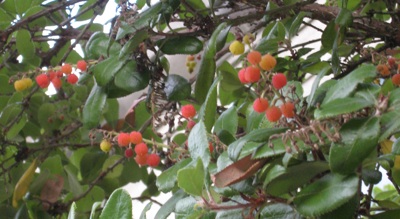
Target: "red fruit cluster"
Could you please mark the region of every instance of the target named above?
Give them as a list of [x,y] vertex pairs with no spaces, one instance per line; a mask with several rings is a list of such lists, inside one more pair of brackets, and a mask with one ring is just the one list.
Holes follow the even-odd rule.
[[275,122],[279,120],[283,114],[286,118],[293,118],[295,115],[295,106],[293,102],[288,101],[282,104],[279,108],[275,106],[269,106],[268,100],[265,98],[257,98],[253,103],[253,108],[255,112],[261,113],[265,112],[267,120],[271,122]]
[[143,139],[142,140],[142,135],[141,133],[136,131],[131,131],[133,132],[129,133],[122,132],[118,134],[117,139],[118,145],[121,147],[125,147],[132,143],[133,144],[137,144],[141,143]]
[[181,114],[184,118],[188,119],[193,118],[196,114],[196,110],[192,104],[188,104],[181,107]]

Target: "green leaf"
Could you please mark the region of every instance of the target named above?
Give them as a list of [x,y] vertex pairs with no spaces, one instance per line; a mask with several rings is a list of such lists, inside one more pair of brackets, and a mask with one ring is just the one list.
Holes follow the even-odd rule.
[[302,23],[304,18],[306,15],[306,13],[301,11],[301,13],[300,11],[292,22],[289,29],[288,34],[288,36],[289,40],[293,38],[293,37],[297,35],[299,28]]
[[119,54],[121,50],[121,46],[117,43],[113,43],[114,41],[112,40],[106,35],[102,32],[94,32],[96,33],[92,34],[85,46],[85,52],[86,58],[91,59],[97,59],[101,57],[102,56],[107,57],[113,55],[117,55]]
[[165,54],[173,55],[176,54],[195,54],[200,52],[203,48],[203,43],[197,37],[191,36],[180,36],[182,37],[178,37],[168,38],[157,43],[160,45],[160,50]]
[[177,174],[177,178],[178,186],[184,190],[187,193],[194,196],[201,196],[203,191],[204,179],[205,175],[203,163],[201,159],[197,159],[197,162],[196,167],[187,167],[179,170]]
[[201,108],[199,113],[199,117],[204,123],[207,131],[210,132],[214,124],[216,116],[215,114],[217,109],[217,90],[218,86],[217,86],[221,79],[219,76],[214,82],[210,88],[209,88],[206,99]]
[[228,34],[222,30],[228,27],[226,23],[221,23],[214,31],[206,47],[205,47],[203,56],[198,73],[195,88],[195,96],[199,103],[203,103],[207,96],[208,91],[212,84],[214,77],[216,68],[215,57],[217,50],[217,40],[221,38],[220,34]]
[[111,195],[106,204],[99,218],[102,219],[114,218],[125,219],[132,219],[132,201],[129,193],[125,190],[121,188],[116,190],[111,194]]
[[[320,66],[320,70],[317,76],[314,80],[309,96],[307,98],[307,102],[309,103],[314,103],[317,97],[317,93],[316,92],[320,82],[323,77],[331,71],[331,69],[330,65],[326,62],[320,62],[322,66]],[[310,104],[307,106],[309,107],[312,105]]]
[[[159,13],[162,8],[162,3],[158,2],[139,14],[139,18],[134,22],[132,27],[134,31],[150,26],[151,22]],[[116,34],[119,35],[121,34]]]
[[188,139],[188,148],[191,155],[192,159],[197,160],[195,159],[199,158],[203,161],[202,165],[204,165],[207,169],[210,159],[210,154],[208,146],[209,146],[207,135],[207,134],[204,123],[200,120],[193,128],[190,133]]
[[105,106],[103,110],[104,117],[108,124],[112,126],[114,129],[119,118],[119,103],[117,99],[107,99],[106,102]]
[[235,106],[232,106],[222,113],[215,123],[214,132],[218,134],[219,133],[224,130],[228,131],[232,136],[235,136],[238,126],[238,119],[237,110]]
[[298,193],[294,200],[294,204],[296,205],[296,209],[304,216],[311,217],[315,217],[320,215],[331,211],[337,208],[348,201],[356,194],[358,186],[358,176],[354,175],[350,175],[346,176],[335,174],[328,174],[304,188]]
[[76,218],[76,214],[75,212],[77,207],[75,202],[74,201],[71,205],[71,207],[68,215],[68,219],[76,219],[77,217]]
[[94,76],[98,85],[102,87],[106,86],[114,77],[124,66],[126,63],[127,65],[127,60],[120,61],[117,56],[113,56],[109,58],[108,58],[97,64],[91,69],[94,74]]
[[134,60],[130,60],[116,73],[114,81],[116,87],[123,90],[128,92],[128,94],[138,91],[142,90],[147,87],[150,79],[150,76],[148,71],[144,70],[140,72],[137,69],[137,65],[135,61]]
[[9,130],[8,130],[6,135],[7,139],[12,139],[17,136],[20,132],[25,126],[28,121],[28,117],[26,113],[23,113],[21,117],[18,122],[17,122],[12,126],[11,126]]
[[[103,201],[104,197],[105,199],[105,194],[103,189],[98,186],[94,186],[90,192],[76,202],[77,207],[77,211],[82,212],[87,212],[91,211],[91,210],[93,203]],[[84,186],[83,189],[85,191],[90,187],[88,186]]]
[[[107,158],[103,164],[102,171],[106,171],[109,167],[113,165],[123,157],[122,155],[112,155]],[[116,178],[120,176],[123,170],[123,166],[120,162],[114,169],[113,167],[113,171],[108,173],[105,177],[106,178]]]
[[152,205],[152,202],[149,202],[144,208],[139,218],[140,219],[147,219],[146,214],[150,209]]
[[165,202],[158,211],[154,218],[161,219],[166,219],[175,209],[176,203],[186,197],[187,195],[183,190],[179,190],[173,194],[172,197]]
[[135,51],[142,42],[149,37],[146,29],[142,30],[141,30],[135,33],[135,35],[127,42],[125,44],[122,48],[119,54],[119,59],[122,60],[126,59],[127,56]]
[[228,153],[229,157],[233,160],[237,160],[244,145],[248,142],[260,142],[258,143],[266,142],[268,141],[271,135],[277,134],[286,131],[286,128],[266,128],[264,129],[260,129],[254,130],[249,133],[241,138],[230,144],[228,148]]
[[353,172],[369,155],[376,147],[378,143],[378,139],[380,131],[379,118],[374,117],[370,119],[355,119],[350,121],[341,127],[340,133],[342,138],[342,143],[333,143],[330,149],[329,159],[332,172],[344,174],[348,174]]
[[261,218],[276,219],[301,219],[301,215],[293,208],[289,205],[288,205],[281,203],[276,203],[274,204],[270,204],[263,208],[262,207],[261,214]]
[[392,149],[391,153],[395,155],[400,155],[400,137],[399,139],[398,137],[394,143],[393,142]]
[[331,117],[343,114],[355,112],[364,108],[374,105],[374,102],[369,102],[364,99],[365,98],[357,97],[346,97],[344,98],[340,98],[334,99],[334,100],[327,103],[322,104],[320,108],[315,110],[314,113],[314,117],[317,119],[321,119],[329,117]]
[[93,128],[97,126],[100,122],[100,119],[102,114],[102,110],[106,102],[107,96],[104,90],[104,88],[100,87],[96,84],[95,84],[92,89],[87,100],[83,109],[83,122],[85,126],[89,128]]
[[219,84],[220,88],[228,92],[232,92],[236,90],[241,89],[245,86],[241,83],[238,77],[238,73],[229,62],[225,61],[218,67],[219,76],[220,74],[222,77],[222,79]]
[[78,180],[76,175],[73,171],[71,166],[64,166],[64,169],[67,175],[67,181],[65,184],[67,185],[66,188],[69,191],[75,196],[77,196],[83,192],[83,189]]
[[351,25],[353,20],[352,15],[352,11],[349,10],[345,8],[341,8],[340,11],[335,20],[335,24],[339,25],[341,27],[347,27]]
[[[42,27],[44,28],[48,23],[48,19],[45,17],[47,16],[43,16],[39,18],[29,22],[28,25],[28,26],[32,28]],[[29,19],[29,17],[38,13],[44,10],[46,10],[46,8],[42,6],[33,6],[33,5],[24,13],[23,18],[25,19]]]
[[187,79],[179,75],[175,74],[172,74],[168,75],[166,80],[165,83],[164,91],[167,96],[168,101],[179,101],[187,99],[190,96],[191,92],[191,86]]
[[18,30],[16,36],[16,44],[17,50],[24,58],[25,59],[29,59],[34,56],[35,56],[35,46],[33,42],[31,40],[31,36],[30,32],[24,29],[20,29],[22,30]]
[[359,206],[359,197],[357,194],[344,204],[334,210],[323,215],[319,218],[330,219],[338,219],[336,218],[345,219],[353,219],[355,214],[357,214],[356,212]]
[[397,133],[400,128],[400,123],[398,122],[400,118],[400,112],[397,110],[389,112],[383,114],[381,117],[381,122],[382,126],[381,135],[379,139],[379,143],[380,142],[386,139],[394,133]]
[[379,213],[375,215],[371,215],[371,218],[374,219],[386,219],[397,218],[400,213],[400,209],[395,209],[391,210],[387,210],[381,213]]
[[314,162],[304,162],[297,165],[291,166],[282,170],[278,168],[278,173],[274,173],[274,168],[269,171],[264,182],[264,186],[267,192],[272,195],[277,196],[293,191],[297,189],[305,184],[315,177],[316,175],[329,170],[329,166],[327,162],[316,161]]
[[31,7],[32,1],[33,0],[14,0],[15,4],[15,7],[18,14],[21,15],[25,12]]
[[192,160],[191,158],[187,158],[187,159],[181,161],[177,163],[168,169],[162,172],[157,178],[156,184],[159,190],[165,193],[171,191],[175,186],[175,185],[177,178],[177,172],[181,169],[188,165]]
[[92,207],[90,217],[89,219],[94,219],[98,218],[98,214],[96,217],[97,208],[99,208],[101,206],[102,202],[95,202]]
[[340,80],[333,86],[329,89],[323,102],[323,103],[327,103],[336,99],[347,97],[354,91],[358,84],[365,81],[365,80],[374,78],[376,75],[376,68],[374,65],[368,64],[364,64],[366,65],[362,65]]

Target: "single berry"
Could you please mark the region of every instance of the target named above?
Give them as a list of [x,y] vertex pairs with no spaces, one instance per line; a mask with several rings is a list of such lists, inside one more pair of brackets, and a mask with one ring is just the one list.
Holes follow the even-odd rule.
[[60,120],[64,120],[64,118],[65,118],[63,114],[62,113],[59,117]]
[[191,130],[196,124],[196,122],[192,120],[189,120],[187,124],[187,128],[186,126],[187,130]]
[[239,55],[244,53],[245,46],[244,45],[244,44],[237,40],[236,40],[230,44],[229,48],[230,52],[234,55]]
[[81,70],[82,71],[86,71],[87,67],[87,64],[85,60],[79,60],[76,65],[77,69]]
[[261,53],[257,51],[252,51],[248,53],[247,58],[248,62],[252,64],[252,65],[256,65],[261,61],[261,57],[262,57]]
[[243,38],[243,43],[247,44],[248,45],[252,42],[253,42],[255,38],[253,34],[246,34]]
[[54,77],[52,81],[51,79],[51,81],[55,89],[60,89],[62,85],[62,82],[60,78],[56,77],[55,78]]
[[148,153],[148,148],[146,144],[144,143],[140,143],[136,145],[135,146],[134,150],[137,155],[142,156],[143,156]]
[[158,166],[160,162],[160,158],[159,155],[152,153],[154,154],[149,154],[147,157],[147,164],[151,167],[156,167]]
[[142,140],[142,135],[141,133],[136,131],[132,131],[130,134],[130,142],[134,144],[138,144],[142,142],[143,138]]
[[383,76],[388,76],[390,75],[390,71],[387,65],[383,64],[379,64],[376,68],[377,71]]
[[130,143],[130,137],[128,133],[121,132],[121,134],[120,132],[117,138],[118,145],[121,147],[125,147],[129,145]]
[[273,69],[276,66],[277,62],[275,58],[271,55],[269,54],[265,54],[267,55],[262,56],[260,63],[259,61],[259,66],[264,70],[268,71]]
[[182,105],[181,112],[182,116],[185,118],[190,119],[188,118],[193,118],[196,114],[196,110],[192,104],[188,104],[183,106]]
[[100,148],[103,152],[107,152],[106,153],[110,151],[112,147],[112,145],[110,141],[106,139],[103,139],[100,144]]
[[276,122],[277,121],[281,118],[282,114],[281,110],[278,107],[274,106],[270,106],[266,111],[266,116],[268,120],[268,121],[272,122]]
[[135,159],[136,163],[141,166],[143,166],[147,164],[147,160],[148,154],[147,154],[143,156],[141,156],[137,155],[134,159]]
[[213,144],[210,142],[209,143],[209,150],[210,154],[212,154],[214,150]]
[[192,55],[188,55],[186,58],[187,63],[188,62],[196,60],[194,59],[196,58]]
[[39,87],[43,88],[47,88],[49,86],[50,82],[49,78],[46,74],[42,73],[43,74],[38,75],[35,80],[36,80],[37,83]]
[[63,72],[59,71],[57,71],[56,74],[56,76],[60,78],[63,77]]
[[287,118],[293,118],[295,114],[294,109],[295,111],[295,107],[294,103],[290,102],[287,102],[283,103],[280,107],[281,111],[284,117],[285,116]]
[[391,68],[395,67],[396,61],[396,59],[392,57],[388,58],[388,63]]
[[244,76],[245,76],[245,80],[251,83],[255,83],[259,81],[261,77],[261,73],[259,68],[251,66],[250,66],[246,68]]
[[253,103],[253,107],[254,111],[258,112],[259,113],[265,112],[267,109],[269,105],[268,100],[264,98],[257,98]]
[[63,65],[62,64],[60,71],[65,74],[71,74],[72,72],[72,66],[70,64],[66,63]]
[[246,68],[241,68],[243,69],[239,70],[238,75],[238,77],[241,83],[243,84],[250,83],[246,80],[245,76]]
[[20,91],[22,91],[26,89],[27,88],[26,85],[23,80],[17,80],[14,82],[14,86],[15,90],[19,92]]
[[400,74],[394,74],[391,79],[394,85],[400,86]]
[[274,88],[279,90],[280,89],[286,85],[287,84],[287,80],[286,76],[282,73],[279,73],[275,74],[272,78],[272,84]]
[[133,152],[132,148],[128,148],[126,149],[124,155],[125,153],[125,157],[129,158],[133,156],[134,153]]
[[50,81],[57,77],[58,77],[57,73],[53,71],[49,71],[48,73],[49,79]]
[[33,83],[31,78],[23,78],[21,79],[25,84],[27,88],[28,88],[32,87]]
[[78,80],[78,79],[77,75],[73,74],[69,74],[67,77],[67,82],[71,84],[76,84]]

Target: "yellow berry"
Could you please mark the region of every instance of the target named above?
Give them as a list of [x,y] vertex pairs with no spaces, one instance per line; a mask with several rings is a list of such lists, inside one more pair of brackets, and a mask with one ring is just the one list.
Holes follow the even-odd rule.
[[253,41],[254,41],[254,37],[255,38],[253,34],[246,34],[243,38],[243,42],[248,45]]
[[15,90],[19,92],[20,91],[22,91],[26,89],[26,86],[24,81],[22,80],[18,80],[14,82],[14,86]]
[[230,52],[234,55],[239,55],[244,53],[245,46],[244,45],[244,44],[237,40],[236,40],[230,44],[229,48]]
[[103,139],[100,144],[100,148],[103,152],[107,152],[106,153],[110,151],[112,147],[112,145],[110,141],[106,139]]
[[28,88],[32,87],[33,83],[32,79],[30,78],[24,78],[20,79],[25,83],[26,88]]

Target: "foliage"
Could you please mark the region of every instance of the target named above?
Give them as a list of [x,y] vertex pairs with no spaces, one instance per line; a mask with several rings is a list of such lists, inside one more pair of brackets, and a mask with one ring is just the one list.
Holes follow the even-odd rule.
[[[103,13],[108,0],[43,1],[39,0],[5,0],[0,3],[0,189],[0,212],[8,218],[132,218],[131,197],[120,187],[133,182],[142,182],[148,187],[137,200],[159,203],[152,198],[166,192],[172,192],[171,198],[161,206],[155,218],[165,218],[173,213],[177,218],[394,218],[400,211],[400,122],[400,91],[396,77],[400,72],[397,48],[400,44],[398,4],[393,1],[364,1],[266,0],[228,1],[166,0],[150,5],[150,1],[116,1],[118,9],[109,32],[93,20]],[[187,72],[194,73],[192,78],[185,78],[170,69],[169,60],[181,54],[187,55]],[[140,91],[144,94],[134,100],[131,110],[124,116],[119,115],[119,98]],[[131,158],[134,145],[129,134],[132,130],[140,132],[148,150]],[[375,187],[382,179],[384,173],[393,185],[382,188]],[[265,98],[269,103],[254,110],[252,103],[258,98]],[[310,93],[305,93],[302,86],[311,76],[314,80]],[[261,52],[262,57],[255,56],[248,62],[246,54],[254,50]],[[73,67],[73,74],[79,76],[79,82],[69,79],[69,64]],[[190,116],[182,115],[181,107],[191,105]],[[57,88],[54,94],[47,94],[49,83]],[[151,206],[150,202],[140,215],[144,219]],[[83,47],[83,56],[76,51]],[[311,35],[303,30],[317,32]]]

